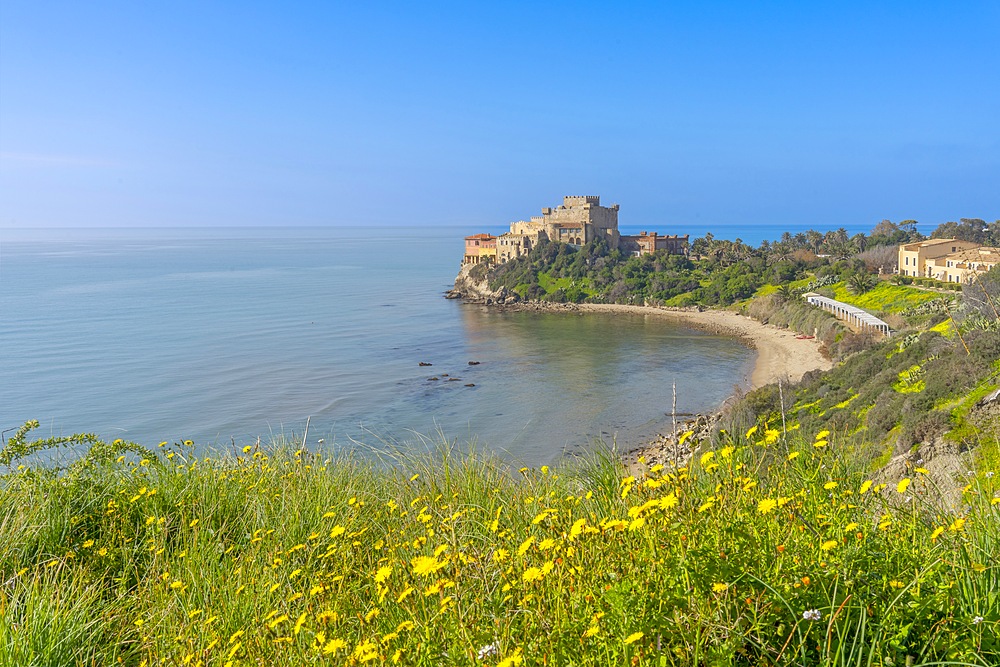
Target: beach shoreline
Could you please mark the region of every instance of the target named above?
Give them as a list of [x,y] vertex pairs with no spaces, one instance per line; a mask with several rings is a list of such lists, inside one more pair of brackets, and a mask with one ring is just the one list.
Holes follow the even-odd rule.
[[[749,382],[748,391],[779,382],[787,384],[796,383],[809,371],[830,369],[833,363],[822,354],[821,345],[816,339],[801,337],[793,331],[762,323],[733,311],[721,310],[677,309],[617,304],[572,304],[537,302],[518,302],[488,306],[509,310],[578,313],[607,313],[654,318],[685,324],[697,329],[735,338],[757,352]],[[683,465],[691,455],[691,444],[709,435],[721,417],[721,407],[715,412],[690,419],[680,420],[676,423],[677,434],[673,430],[662,432],[653,440],[643,443],[629,443],[622,455],[623,463],[636,475],[643,469],[640,459],[647,465],[666,464]],[[676,443],[676,435],[692,429],[697,435],[686,443]]]
[[[811,338],[803,338],[793,331],[762,323],[733,311],[713,309],[703,310],[615,304],[584,304],[520,301],[513,303],[489,303],[488,307],[506,310],[548,312],[595,313],[626,314],[674,321],[705,331],[738,339],[757,353],[748,386],[750,390],[781,381],[787,383],[797,383],[805,373],[814,370],[829,370],[833,363],[822,354],[820,342]],[[478,299],[467,299],[466,303],[483,305]]]
[[827,370],[832,367],[832,362],[822,355],[820,343],[814,339],[801,338],[793,331],[765,324],[733,311],[721,310],[672,309],[649,306],[636,306],[616,304],[578,304],[577,308],[582,312],[623,313],[665,319],[690,325],[695,328],[737,338],[757,353],[750,379],[750,390],[781,381],[787,383],[797,383],[806,372],[814,370]]

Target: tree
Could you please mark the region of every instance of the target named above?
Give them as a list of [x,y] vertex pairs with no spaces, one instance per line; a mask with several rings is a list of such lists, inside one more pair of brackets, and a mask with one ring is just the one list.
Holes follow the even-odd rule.
[[875,277],[868,273],[859,271],[851,275],[848,280],[848,289],[854,294],[858,295],[866,293],[876,286],[877,282]]
[[984,220],[978,219],[961,218],[959,222],[950,221],[941,224],[931,233],[931,238],[950,238],[961,240],[969,241],[982,244],[985,243],[988,228]]

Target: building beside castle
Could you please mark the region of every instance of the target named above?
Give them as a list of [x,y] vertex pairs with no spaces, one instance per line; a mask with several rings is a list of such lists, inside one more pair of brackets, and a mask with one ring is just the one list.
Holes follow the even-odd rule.
[[945,282],[958,283],[969,283],[978,275],[989,270],[1000,262],[1000,248],[984,246],[974,242],[951,239],[932,239],[899,246],[898,273],[903,276],[931,278]]
[[465,237],[466,251],[462,264],[472,264],[487,261],[503,263],[528,253],[542,241],[565,243],[578,248],[597,239],[604,239],[610,248],[618,248],[625,252],[640,255],[662,250],[686,255],[688,236],[662,236],[655,233],[642,232],[639,236],[620,236],[618,228],[618,203],[607,207],[601,205],[599,196],[565,196],[562,206],[541,209],[541,215],[511,223],[510,231],[497,237],[481,234]]

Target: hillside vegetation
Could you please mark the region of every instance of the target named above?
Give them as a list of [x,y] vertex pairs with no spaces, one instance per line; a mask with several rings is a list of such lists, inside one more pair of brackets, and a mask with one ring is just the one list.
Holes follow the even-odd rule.
[[[62,470],[19,465],[3,477],[2,510],[0,663],[12,665],[223,665],[298,664],[513,665],[573,664],[728,665],[819,665],[996,664],[1000,659],[1000,489],[990,471],[962,477],[960,510],[935,506],[933,483],[919,465],[887,483],[876,481],[833,431],[810,431],[792,417],[784,429],[771,421],[702,445],[692,462],[678,469],[649,465],[630,475],[610,452],[558,468],[510,470],[504,463],[473,453],[445,449],[435,456],[378,463],[302,450],[287,441],[218,459],[195,457],[188,445],[165,445],[154,453],[113,455],[128,443],[114,443]],[[8,446],[7,454],[52,446],[52,441],[29,442],[30,423]]]

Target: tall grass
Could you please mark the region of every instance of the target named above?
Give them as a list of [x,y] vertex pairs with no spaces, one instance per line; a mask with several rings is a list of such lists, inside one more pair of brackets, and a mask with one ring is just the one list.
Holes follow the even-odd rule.
[[920,468],[887,486],[872,484],[828,433],[803,434],[792,425],[788,438],[763,424],[698,452],[686,468],[648,466],[631,476],[608,451],[555,468],[512,470],[498,459],[450,448],[426,455],[399,455],[389,464],[301,449],[288,442],[220,458],[201,458],[187,445],[164,446],[153,457],[123,456],[54,471],[13,462],[0,487],[0,611],[0,665],[235,665],[393,662],[410,665],[625,664],[676,665],[994,665],[1000,663],[1000,496],[995,478],[985,470],[962,481],[965,506],[950,514],[931,503],[934,492]]

